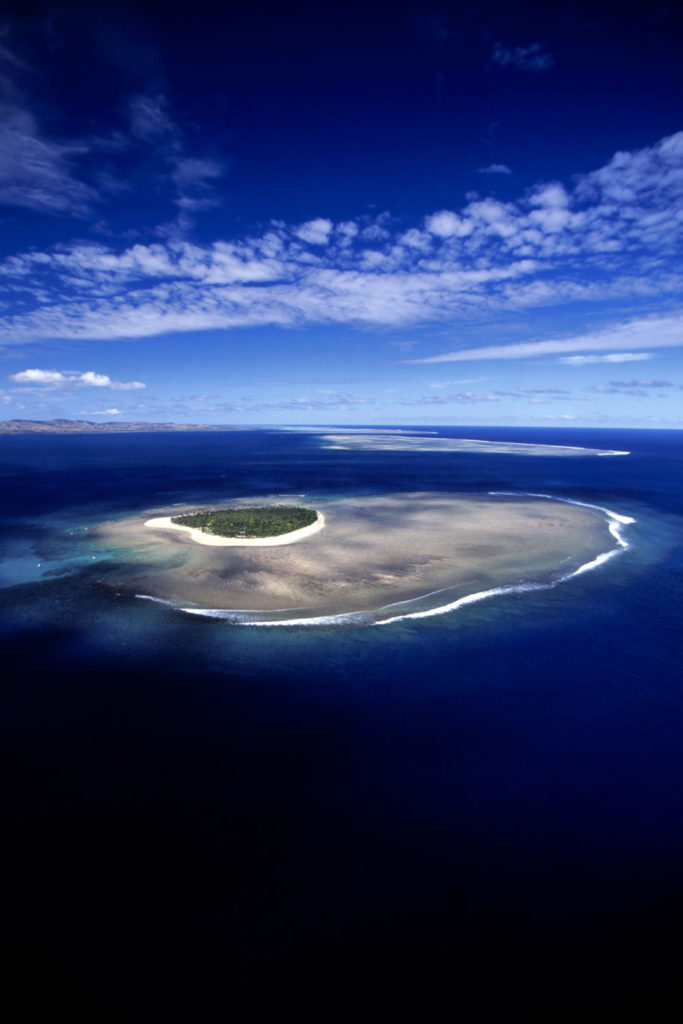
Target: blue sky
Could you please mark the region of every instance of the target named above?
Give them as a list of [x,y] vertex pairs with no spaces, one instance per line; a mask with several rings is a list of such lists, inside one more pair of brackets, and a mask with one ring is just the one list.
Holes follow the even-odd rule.
[[6,4],[0,22],[0,397],[3,418],[74,418],[240,424],[462,424],[683,427],[683,224],[682,13],[674,4],[627,12],[579,2],[548,4],[347,3],[330,12],[319,4],[231,5],[219,13],[207,5],[58,4]]

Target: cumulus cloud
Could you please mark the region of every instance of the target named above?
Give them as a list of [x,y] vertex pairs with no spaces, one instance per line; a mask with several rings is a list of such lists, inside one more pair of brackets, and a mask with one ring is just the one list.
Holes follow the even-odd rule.
[[322,245],[326,244],[333,226],[333,222],[325,218],[316,218],[299,226],[295,233],[298,238],[307,243],[315,245]]
[[491,57],[492,61],[502,67],[512,66],[522,70],[536,72],[546,70],[553,66],[555,62],[553,55],[543,50],[542,44],[534,43],[528,46],[507,47],[497,41],[494,45]]
[[64,374],[59,371],[44,370],[38,369],[29,369],[10,375],[8,379],[20,383],[57,384],[64,383],[67,379]]
[[89,371],[82,372],[35,369],[28,369],[9,375],[8,379],[20,384],[71,386],[81,386],[104,387],[114,390],[125,391],[144,389],[147,385],[138,381],[123,382],[112,380],[109,376]]
[[425,227],[431,234],[442,238],[459,237],[465,237],[473,232],[474,224],[472,220],[460,217],[456,213],[446,210],[442,210],[427,217],[425,221]]

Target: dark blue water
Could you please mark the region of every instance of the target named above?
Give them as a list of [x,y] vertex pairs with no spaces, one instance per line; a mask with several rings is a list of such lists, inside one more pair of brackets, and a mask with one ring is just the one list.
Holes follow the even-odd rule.
[[[2,438],[2,545],[3,744],[9,785],[5,805],[5,944],[8,978],[28,1009],[37,1004],[92,1019],[131,1020],[131,1009],[174,1013],[187,1020],[251,1020],[265,1010],[325,1020],[341,1004],[365,1011],[441,1002],[452,1015],[503,994],[528,1005],[549,989],[563,1002],[572,994],[662,991],[677,963],[673,941],[683,905],[682,783],[683,435],[673,432],[449,429],[442,434],[630,450],[628,458],[554,457],[323,450],[316,435],[258,432]],[[500,597],[441,617],[381,627],[252,629],[184,616],[170,608],[113,596],[97,586],[103,568],[117,556],[94,545],[87,528],[149,507],[293,492],[329,495],[431,490],[460,492],[499,490],[539,491],[603,505],[637,520],[628,533],[630,549],[601,568],[548,591]]]

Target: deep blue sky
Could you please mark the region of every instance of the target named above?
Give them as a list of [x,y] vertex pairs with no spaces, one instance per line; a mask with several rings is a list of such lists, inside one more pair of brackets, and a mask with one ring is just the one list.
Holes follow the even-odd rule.
[[152,5],[4,4],[0,25],[0,391],[5,417],[164,420],[217,423],[424,423],[681,426],[683,319],[680,260],[683,202],[682,14],[673,3],[632,11],[576,2],[550,5],[369,3],[319,4]]

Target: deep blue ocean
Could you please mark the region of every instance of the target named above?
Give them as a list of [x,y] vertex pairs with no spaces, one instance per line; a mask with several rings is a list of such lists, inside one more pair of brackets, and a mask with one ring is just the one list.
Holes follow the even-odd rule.
[[[570,997],[663,992],[677,967],[675,939],[683,906],[683,670],[683,432],[451,428],[438,434],[628,450],[629,456],[609,457],[325,450],[314,433],[262,431],[3,437],[0,441],[2,516],[0,579],[5,776],[4,883],[6,976],[26,1012],[38,1004],[88,1020],[130,1020],[153,1011],[194,1021],[255,1020],[264,1011],[324,1021],[347,1004],[359,1020],[401,1007],[439,1003],[449,1019],[500,996],[527,1007],[548,990],[562,1007]],[[97,582],[116,554],[96,547],[88,528],[148,508],[295,492],[326,497],[403,491],[539,491],[608,507],[637,521],[628,528],[629,549],[600,567],[549,590],[500,596],[433,618],[384,626],[243,628],[107,592]]]

